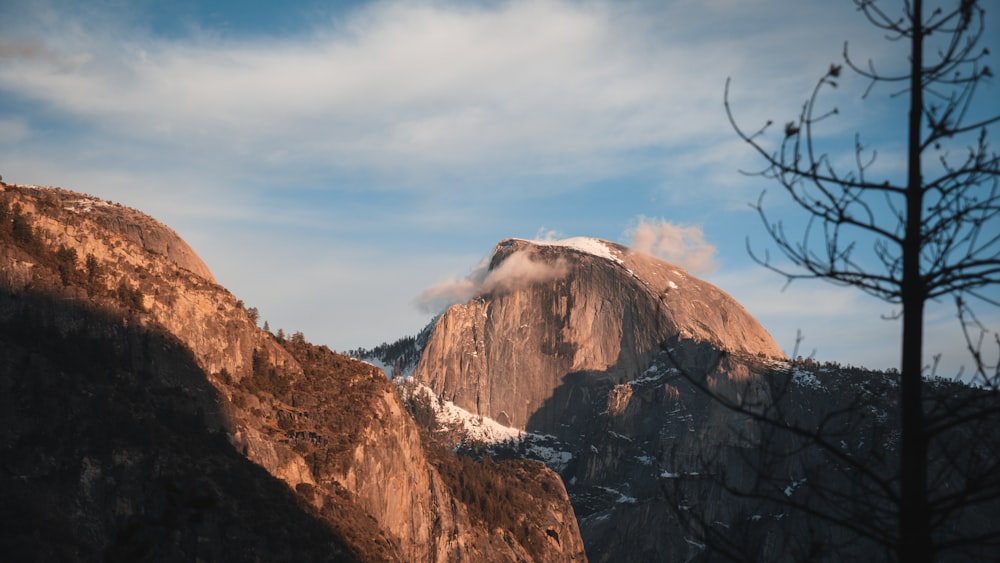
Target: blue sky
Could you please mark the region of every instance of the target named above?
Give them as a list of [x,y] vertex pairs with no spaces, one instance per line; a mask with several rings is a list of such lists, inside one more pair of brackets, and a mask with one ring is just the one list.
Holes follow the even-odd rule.
[[[261,312],[273,329],[302,330],[310,340],[342,351],[417,332],[432,316],[417,300],[425,289],[463,278],[504,237],[585,236],[629,243],[637,229],[677,243],[668,255],[739,299],[790,354],[798,329],[805,335],[800,354],[883,369],[898,362],[898,325],[880,318],[894,309],[852,290],[817,282],[798,282],[782,292],[783,280],[748,259],[745,240],[763,251],[769,242],[749,204],[768,188],[771,213],[795,222],[797,214],[768,181],[739,174],[760,164],[730,129],[721,104],[725,79],[731,76],[734,109],[746,127],[792,119],[815,81],[840,55],[845,39],[862,60],[871,56],[887,70],[904,63],[897,46],[883,40],[846,1],[701,1],[275,2],[5,0],[0,9],[0,172],[6,181],[59,186],[116,201],[149,213],[177,230],[205,260],[221,284]],[[822,131],[823,139],[851,149],[855,130],[879,148],[878,170],[891,178],[903,168],[902,99],[880,90],[861,101],[866,84],[846,77],[831,103],[842,113]],[[947,302],[929,309],[927,354],[943,353],[942,371],[954,371],[967,361],[952,308]],[[993,328],[1000,328],[1000,314],[985,308],[980,314]],[[1000,97],[996,81],[981,89],[981,100]],[[988,47],[1000,54],[1000,40],[994,30]]]

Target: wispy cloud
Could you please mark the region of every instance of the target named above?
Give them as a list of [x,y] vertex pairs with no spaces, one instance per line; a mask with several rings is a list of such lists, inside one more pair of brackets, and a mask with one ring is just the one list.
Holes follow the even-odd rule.
[[564,276],[568,273],[568,265],[560,259],[553,263],[533,260],[530,254],[525,252],[517,252],[506,257],[501,263],[491,270],[490,265],[491,257],[486,257],[465,277],[448,279],[425,290],[414,300],[414,305],[419,309],[429,313],[436,313],[453,304],[466,302],[481,294],[512,291],[532,284],[545,282]]
[[537,261],[532,259],[529,253],[519,252],[507,257],[487,275],[483,282],[482,291],[487,292],[509,292],[528,285],[550,281],[566,275],[568,271],[568,265],[562,260],[551,262]]
[[682,267],[697,275],[704,276],[711,274],[719,267],[716,258],[716,247],[706,241],[701,227],[676,225],[662,218],[658,219],[639,216],[635,224],[625,232],[624,237],[632,250],[657,257]]
[[[711,13],[649,4],[550,1],[493,4],[378,2],[299,36],[244,40],[199,33],[178,39],[158,36],[120,16],[104,22],[103,13],[75,10],[73,18],[48,13],[46,35],[8,44],[9,57],[0,66],[0,87],[116,134],[185,152],[188,162],[198,162],[192,153],[256,168],[260,174],[286,166],[319,167],[342,174],[359,169],[396,179],[422,177],[421,190],[464,189],[466,182],[496,176],[591,179],[612,176],[636,166],[636,154],[648,153],[649,163],[666,158],[663,150],[731,136],[719,110],[724,77],[775,74],[767,54],[750,59],[747,50],[769,48],[765,36],[729,37],[712,29]],[[776,26],[771,31],[786,40],[801,33]],[[413,188],[413,182],[386,182],[383,189]],[[750,94],[747,100],[753,113],[766,98]]]
[[469,274],[463,277],[451,277],[423,290],[414,300],[413,305],[423,312],[432,314],[437,313],[454,304],[467,302],[478,294],[488,273],[489,257],[485,257],[480,262]]

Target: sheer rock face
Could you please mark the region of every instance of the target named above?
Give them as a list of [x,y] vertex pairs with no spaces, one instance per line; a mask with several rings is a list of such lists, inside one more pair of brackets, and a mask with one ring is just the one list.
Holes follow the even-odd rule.
[[[0,540],[18,553],[49,553],[53,559],[141,558],[143,548],[162,554],[158,560],[245,559],[257,548],[265,559],[449,561],[583,561],[583,545],[569,497],[555,474],[540,465],[523,479],[554,479],[551,493],[527,510],[533,517],[525,523],[544,539],[550,529],[562,543],[526,545],[513,533],[478,522],[440,473],[394,389],[379,369],[302,341],[281,341],[259,328],[243,304],[215,282],[206,266],[174,232],[141,213],[65,190],[0,184],[0,410],[4,429],[0,434],[0,459],[11,460],[0,478],[0,518],[19,525]],[[188,516],[195,512],[174,535],[160,533],[161,520]],[[224,557],[226,539],[246,537],[246,549]],[[312,542],[297,557],[287,541]],[[193,478],[204,491],[178,493]],[[39,551],[38,533],[47,538],[47,551]],[[233,536],[226,526],[252,531]],[[47,511],[22,512],[36,503]],[[269,502],[282,509],[265,515]]]
[[[584,238],[543,244],[513,239],[498,243],[478,296],[466,304],[452,306],[439,318],[414,374],[438,396],[476,414],[531,432],[560,454],[551,462],[568,485],[590,560],[682,560],[691,556],[676,516],[676,506],[663,498],[664,475],[697,475],[703,458],[734,465],[751,445],[755,431],[751,423],[703,395],[679,373],[683,370],[726,398],[764,405],[770,401],[766,378],[761,377],[770,359],[783,357],[780,349],[756,320],[730,296],[676,266],[606,241]],[[720,488],[684,489],[698,498],[721,498]],[[718,519],[728,522],[738,504],[719,503]]]
[[413,375],[440,395],[469,411],[521,429],[552,433],[573,420],[588,401],[588,387],[592,382],[631,380],[643,372],[667,339],[709,344],[712,348],[744,354],[781,357],[781,350],[755,319],[723,291],[686,273],[683,269],[647,255],[634,253],[619,245],[594,239],[571,239],[562,243],[538,243],[508,238],[497,245],[480,295],[465,305],[452,305],[438,322]]

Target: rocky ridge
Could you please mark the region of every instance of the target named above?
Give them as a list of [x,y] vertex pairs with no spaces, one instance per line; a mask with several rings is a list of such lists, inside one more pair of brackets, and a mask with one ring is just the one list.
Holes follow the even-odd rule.
[[[245,560],[250,553],[270,559],[329,560],[478,561],[585,560],[577,524],[561,481],[540,464],[487,464],[463,460],[426,444],[381,370],[308,343],[299,335],[284,341],[258,328],[250,310],[215,281],[207,267],[174,232],[141,213],[65,190],[0,184],[0,367],[6,425],[0,439],[4,462],[3,522],[14,523],[0,540],[13,554],[36,552],[41,528],[55,526],[46,548],[57,558],[133,558],[144,553],[160,561],[192,558]],[[501,490],[520,488],[538,493],[517,496],[519,505],[489,511],[470,507],[453,468],[472,462],[479,476]],[[244,497],[249,494],[274,501],[272,511]],[[230,541],[243,541],[245,550],[226,553]],[[549,483],[544,490],[523,486],[538,481]],[[29,506],[49,507],[36,513]]]

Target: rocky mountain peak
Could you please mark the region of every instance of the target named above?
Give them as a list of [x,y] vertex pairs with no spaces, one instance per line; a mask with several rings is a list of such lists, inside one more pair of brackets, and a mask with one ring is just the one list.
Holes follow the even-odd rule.
[[[537,241],[515,238],[504,239],[496,245],[490,266],[491,271],[501,264],[506,258],[519,252],[534,252],[536,257],[542,252],[546,252],[553,256],[568,252],[576,253],[604,259],[615,263],[622,264],[624,256],[629,252],[628,248],[622,245],[601,239],[589,237],[574,237],[568,239],[545,241]],[[549,249],[544,251],[539,249]]]
[[674,265],[611,242],[593,238],[578,237],[559,241],[502,240],[496,247],[478,296],[465,304],[451,306],[438,321],[414,375],[443,398],[474,413],[522,429],[552,430],[554,425],[565,423],[563,408],[551,408],[555,396],[590,380],[632,380],[641,374],[667,339],[708,344],[721,351],[780,358],[781,350],[762,326],[729,295]]
[[675,333],[682,338],[709,343],[721,350],[771,357],[781,357],[783,353],[764,328],[733,298],[715,286],[689,274],[684,268],[613,242],[591,237],[575,237],[567,239],[550,241],[533,241],[512,238],[503,240],[497,245],[490,263],[490,271],[500,270],[509,257],[519,254],[531,262],[548,264],[550,274],[571,275],[566,256],[573,256],[576,263],[602,259],[614,272],[616,267],[622,275],[635,281],[640,291],[656,295],[662,304],[664,320],[674,325]]
[[[0,186],[0,193],[6,192],[12,203],[20,205],[24,212],[35,216],[37,228],[44,230],[53,243],[70,245],[70,237],[76,242],[91,242],[80,249],[83,254],[90,253],[102,260],[108,260],[115,251],[114,241],[118,239],[146,252],[164,257],[174,264],[212,283],[217,282],[208,267],[189,245],[174,231],[159,221],[139,211],[91,196],[59,188],[29,185],[5,184]],[[83,241],[81,233],[99,230],[107,233],[103,240]]]

